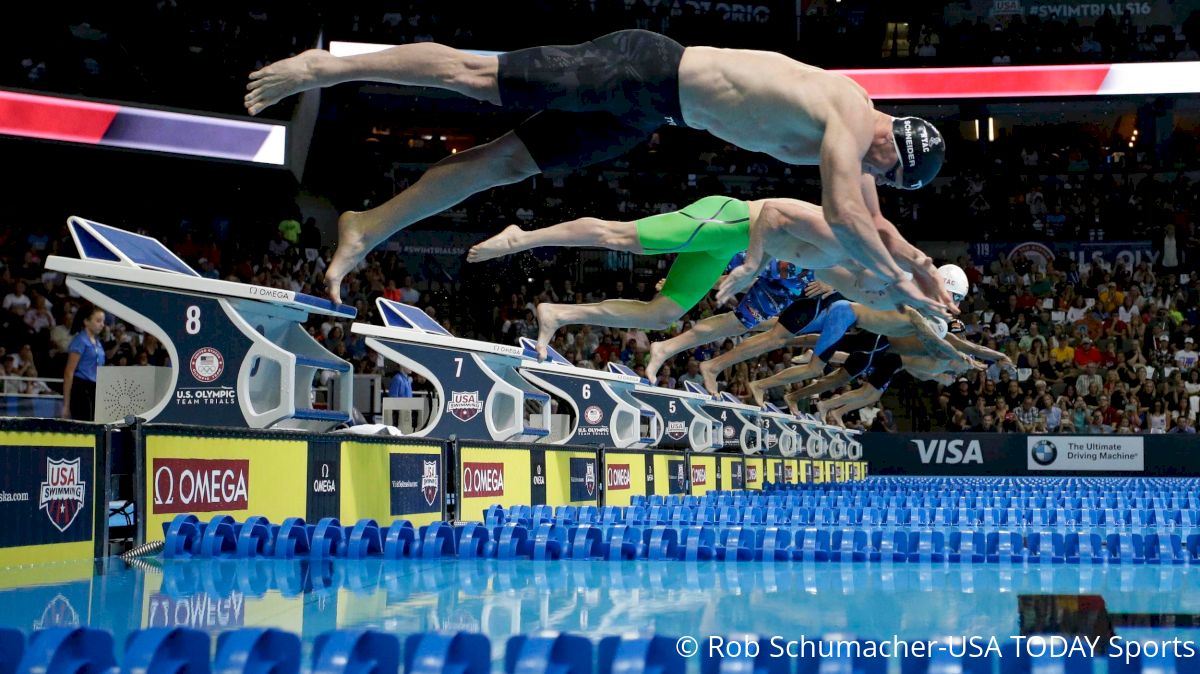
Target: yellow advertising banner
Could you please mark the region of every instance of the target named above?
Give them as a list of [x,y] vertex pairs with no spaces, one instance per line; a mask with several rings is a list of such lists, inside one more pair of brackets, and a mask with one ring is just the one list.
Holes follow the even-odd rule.
[[[605,505],[618,506],[629,506],[633,495],[648,495],[653,493],[647,490],[647,477],[653,476],[653,470],[647,475],[647,467],[658,457],[641,453],[610,450],[603,453],[604,467]],[[655,484],[651,480],[650,487]]]
[[764,483],[767,479],[767,475],[765,465],[765,459],[762,457],[745,457],[744,461],[745,467],[745,489],[750,490],[757,490],[761,491]]
[[531,487],[538,486],[545,492],[545,466],[535,485],[531,469],[531,452],[527,449],[497,449],[460,445],[459,450],[459,465],[458,486],[461,497],[459,503],[458,516],[461,521],[482,521],[486,508],[497,504],[506,508],[516,505],[533,505]]
[[707,492],[722,489],[717,480],[717,468],[718,456],[709,454],[692,454],[690,458],[691,464],[691,495],[702,496]]
[[240,521],[251,515],[261,515],[277,523],[287,518],[306,515],[308,452],[308,444],[306,440],[255,439],[244,437],[206,437],[148,434],[145,439],[146,541],[164,539],[163,524],[171,521],[179,514],[194,514],[204,522],[218,515],[229,515]]
[[349,525],[363,518],[373,518],[385,527],[395,520],[409,520],[415,527],[442,520],[446,480],[441,447],[400,442],[393,444],[347,441],[340,443],[341,484],[339,489],[341,520]]
[[713,487],[723,490],[739,490],[745,488],[745,473],[743,459],[742,455],[736,454],[721,454],[716,455],[721,467],[721,481],[719,487]]
[[686,495],[690,493],[688,483],[689,477],[686,456],[681,453],[676,455],[668,454],[653,454],[653,462],[654,470],[647,474],[647,484],[653,483],[645,495]]

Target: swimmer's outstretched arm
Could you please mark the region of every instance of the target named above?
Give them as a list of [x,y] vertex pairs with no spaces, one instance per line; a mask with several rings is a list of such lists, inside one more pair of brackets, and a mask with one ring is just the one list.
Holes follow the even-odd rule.
[[840,293],[847,299],[878,310],[889,311],[895,308],[896,300],[892,292],[878,276],[864,269],[853,272],[839,266],[813,271],[816,279],[828,285]]
[[[876,273],[889,283],[900,284],[905,277],[904,272],[884,245],[864,196],[862,161],[873,135],[873,111],[866,110],[859,112],[846,106],[831,111],[832,117],[827,123],[820,151],[820,172],[822,183],[822,207],[827,222],[849,258],[859,260],[863,266]],[[930,302],[922,298],[922,305]]]
[[948,334],[945,339],[950,344],[964,354],[983,360],[999,363],[1002,365],[1013,365],[1009,356],[962,338],[955,334]]
[[942,303],[954,313],[958,313],[932,259],[905,239],[893,223],[882,214],[878,199],[878,193],[872,178],[863,176],[863,192],[867,207],[873,219],[881,240],[898,264],[913,274],[918,285],[929,297]]
[[911,307],[905,307],[904,313],[912,326],[916,336],[932,356],[942,358],[949,363],[961,362],[964,357],[959,351],[945,340],[937,336],[930,327],[925,317]]
[[749,240],[743,264],[728,273],[717,286],[716,302],[721,305],[731,301],[737,293],[746,289],[755,281],[769,260],[766,250],[770,240],[778,228],[770,213],[769,203],[763,205],[757,217],[749,223]]
[[849,258],[857,260],[867,269],[879,275],[899,296],[903,304],[916,307],[929,314],[950,317],[950,310],[938,296],[930,297],[905,273],[882,240],[875,217],[878,210],[878,199],[874,179],[863,173],[862,161],[874,133],[873,116],[847,105],[833,110],[834,115],[827,123],[821,149],[820,171],[822,182],[822,204],[826,220]]

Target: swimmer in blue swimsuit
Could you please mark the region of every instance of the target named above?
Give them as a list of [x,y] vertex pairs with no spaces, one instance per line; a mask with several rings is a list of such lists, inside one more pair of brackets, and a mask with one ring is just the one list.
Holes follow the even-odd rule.
[[[880,311],[858,303],[845,300],[835,293],[831,297],[806,298],[796,301],[781,313],[772,328],[743,342],[733,349],[700,365],[706,388],[715,395],[718,389],[717,378],[721,372],[735,364],[787,346],[800,336],[799,345],[815,350],[813,371],[805,370],[806,378],[819,376],[834,353],[838,343],[854,326],[887,338],[917,336],[931,353],[948,361],[966,365],[963,354],[944,340],[947,324],[939,319],[927,319],[911,308],[900,311]],[[945,265],[936,272],[953,291],[955,302],[960,301],[966,292],[965,274],[960,280],[961,269],[953,265]],[[765,388],[755,388],[761,382],[751,382],[751,391],[759,401]]]
[[[649,360],[646,369],[646,377],[653,381],[664,362],[679,353],[708,343],[717,342],[754,330],[764,330],[773,327],[775,318],[794,301],[803,297],[807,286],[814,279],[811,270],[802,270],[788,262],[771,258],[752,287],[746,292],[735,311],[712,316],[698,322],[690,329],[672,338],[651,344]],[[727,267],[726,272],[743,265],[746,254],[742,252],[734,256]]]

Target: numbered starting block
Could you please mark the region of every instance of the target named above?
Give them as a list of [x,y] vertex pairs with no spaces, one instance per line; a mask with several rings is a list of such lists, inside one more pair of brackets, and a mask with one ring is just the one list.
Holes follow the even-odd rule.
[[763,407],[759,415],[759,420],[764,453],[789,457],[795,456],[803,448],[798,428],[799,423],[798,419],[768,401]]
[[761,452],[759,416],[759,409],[743,403],[727,392],[723,392],[720,397],[712,397],[703,387],[692,382],[685,382],[686,390],[705,397],[704,411],[722,423],[722,450],[734,451],[746,454],[757,454]]
[[531,383],[558,398],[560,405],[565,404],[570,408],[572,420],[566,432],[546,440],[555,444],[599,445],[617,448],[643,448],[651,446],[659,435],[658,418],[653,409],[633,397],[632,392],[640,380],[635,376],[576,367],[552,349],[548,349],[548,358],[543,362],[538,362],[536,343],[523,337],[520,341],[526,357],[519,372]]
[[384,326],[354,323],[350,330],[365,337],[367,346],[389,360],[420,374],[433,384],[437,395],[427,425],[414,431],[413,436],[447,438],[453,435],[463,439],[530,442],[546,440],[550,432],[550,396],[536,388],[518,374],[517,369],[525,360],[523,348],[455,337],[420,309],[379,297],[376,304]]
[[[87,300],[160,339],[171,360],[171,373],[167,395],[138,415],[148,421],[233,427],[274,428],[322,431],[350,421],[353,381],[350,364],[332,355],[301,327],[311,314],[351,319],[357,314],[353,308],[292,291],[204,278],[155,239],[72,216],[67,222],[81,259],[49,256],[45,268],[67,275],[67,287]],[[336,409],[314,409],[312,383],[316,373],[333,371]]]
[[[703,407],[709,396],[686,391],[670,389],[651,385],[645,378],[640,378],[632,392],[633,397],[653,410],[657,417],[658,434],[653,444],[657,449],[690,449],[696,452],[711,452],[723,447],[723,423],[704,412]],[[639,379],[634,371],[621,363],[608,363],[608,370],[613,373]]]

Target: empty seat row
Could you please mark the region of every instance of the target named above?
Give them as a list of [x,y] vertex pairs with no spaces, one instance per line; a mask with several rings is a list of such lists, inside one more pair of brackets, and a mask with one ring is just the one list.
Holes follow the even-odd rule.
[[[17,630],[0,628],[0,674],[119,674],[142,672],[153,674],[298,674],[303,670],[320,674],[490,674],[493,668],[491,640],[481,633],[417,633],[403,638],[388,632],[369,630],[337,630],[317,635],[305,664],[299,636],[277,629],[243,628],[219,634],[214,655],[208,633],[188,628],[153,628],[132,633],[118,659],[112,633],[82,626],[35,631],[28,640]],[[996,664],[1000,674],[1076,674],[1093,671],[1093,661],[1105,653],[1072,652],[1064,656],[1051,653],[1046,641],[1034,636],[1023,648],[1015,639],[998,640],[995,650],[951,646],[954,642],[930,639],[936,645],[926,652],[843,635],[821,639],[797,635],[783,638],[746,635],[713,635],[701,641],[654,635],[607,636],[595,642],[588,636],[549,632],[508,637],[499,669],[506,674],[561,673],[684,674],[689,668],[686,656],[697,656],[703,673],[800,674],[807,672],[853,672],[880,674],[889,670],[887,657],[898,657],[904,674],[991,672]],[[1109,664],[1125,674],[1197,674],[1200,664],[1170,649],[1143,647]],[[769,657],[776,652],[796,657]]]

